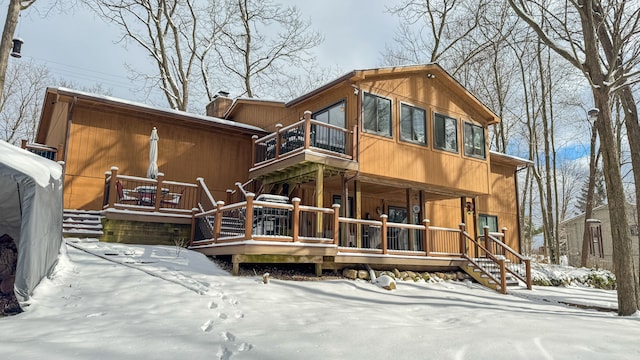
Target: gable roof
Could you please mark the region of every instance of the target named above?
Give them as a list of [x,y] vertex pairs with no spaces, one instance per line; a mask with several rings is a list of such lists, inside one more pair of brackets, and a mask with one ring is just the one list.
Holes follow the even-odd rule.
[[248,134],[267,133],[264,129],[254,126],[214,117],[196,114],[178,110],[156,107],[145,104],[108,96],[94,94],[62,87],[48,87],[46,91],[44,103],[42,108],[36,142],[43,143],[47,134],[46,131],[50,125],[51,115],[55,103],[59,101],[76,102],[81,101],[94,104],[111,106],[115,108],[171,118],[177,120],[209,126]]
[[431,64],[412,65],[374,68],[359,70],[354,70],[328,83],[286,103],[286,107],[293,106],[312,97],[320,94],[346,82],[351,83],[388,76],[419,74],[430,75],[444,82],[447,87],[468,99],[470,105],[482,114],[484,114],[487,124],[495,124],[500,122],[499,117],[478,99],[475,95],[470,92],[437,63],[429,63]]

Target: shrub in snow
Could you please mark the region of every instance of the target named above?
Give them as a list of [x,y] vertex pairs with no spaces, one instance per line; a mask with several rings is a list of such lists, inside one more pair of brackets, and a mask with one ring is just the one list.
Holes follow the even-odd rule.
[[532,263],[532,268],[531,272],[533,284],[543,286],[581,286],[612,290],[616,288],[616,283],[615,276],[612,272],[605,270],[601,270],[582,268],[576,268],[568,266],[564,266],[548,264]]

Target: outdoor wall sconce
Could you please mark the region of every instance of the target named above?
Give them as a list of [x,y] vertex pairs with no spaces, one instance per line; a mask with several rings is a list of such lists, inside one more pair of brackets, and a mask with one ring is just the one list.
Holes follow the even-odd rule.
[[467,214],[469,215],[473,214],[474,210],[474,206],[472,202],[466,202],[465,207]]
[[13,45],[12,52],[9,54],[13,57],[17,58],[21,58],[21,47],[23,43],[23,40],[20,38],[14,38],[13,41]]

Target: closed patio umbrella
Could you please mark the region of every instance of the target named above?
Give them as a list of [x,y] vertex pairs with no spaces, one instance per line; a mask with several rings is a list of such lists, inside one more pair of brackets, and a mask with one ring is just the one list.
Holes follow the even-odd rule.
[[158,175],[158,167],[157,163],[158,153],[158,136],[157,129],[154,127],[151,133],[150,138],[150,148],[149,157],[150,163],[147,172],[147,177],[152,179],[156,179]]

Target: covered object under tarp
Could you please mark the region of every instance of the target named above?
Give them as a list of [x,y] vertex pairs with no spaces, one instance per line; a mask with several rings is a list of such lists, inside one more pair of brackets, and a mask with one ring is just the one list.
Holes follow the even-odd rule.
[[14,240],[17,248],[17,262],[14,288],[15,294],[19,300],[24,301],[30,297],[34,289],[42,279],[50,274],[57,262],[61,244],[63,239],[62,230],[63,206],[63,178],[61,165],[0,140],[0,236],[6,234]]

